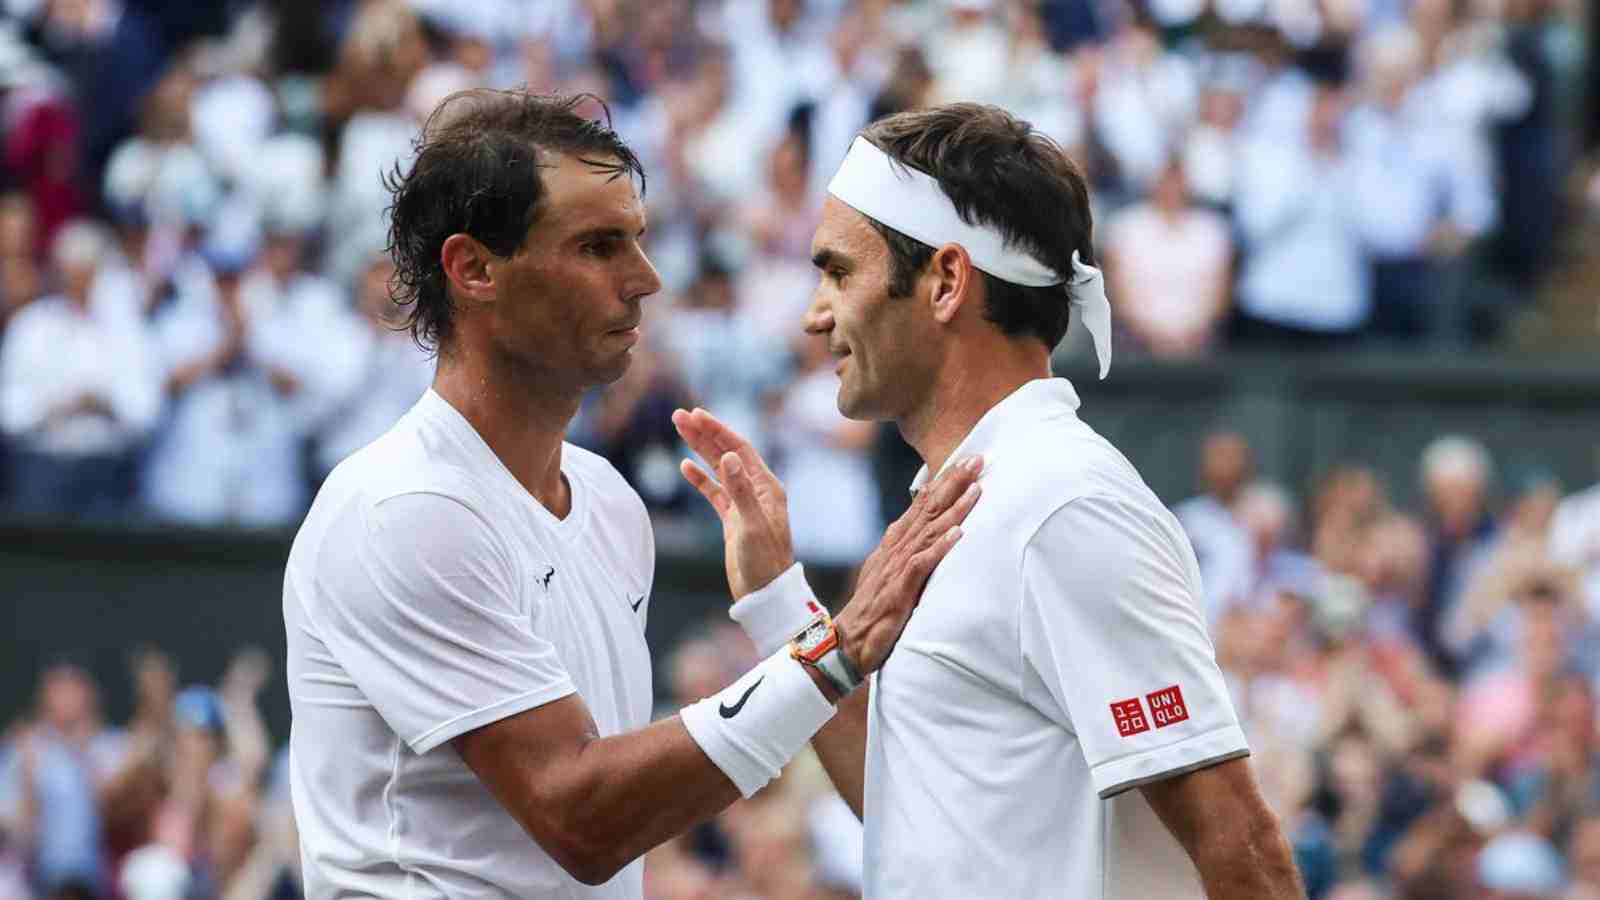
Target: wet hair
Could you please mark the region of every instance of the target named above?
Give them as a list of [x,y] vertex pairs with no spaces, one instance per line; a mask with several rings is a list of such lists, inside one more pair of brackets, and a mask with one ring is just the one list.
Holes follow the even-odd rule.
[[[898,162],[934,177],[966,223],[998,229],[1008,248],[1028,253],[1064,277],[1070,277],[1074,251],[1086,264],[1093,264],[1092,221],[1087,184],[1077,167],[1054,141],[999,107],[974,103],[959,103],[891,115],[869,125],[861,135]],[[984,316],[1009,336],[1033,336],[1053,349],[1069,326],[1069,305],[1062,286],[1030,287],[1008,282],[980,270],[985,291]],[[888,246],[891,267],[889,293],[893,297],[909,296],[917,276],[926,268],[936,249],[869,218]]]
[[[610,126],[610,109],[592,94],[549,95],[519,90],[475,89],[452,94],[439,104],[422,128],[409,170],[397,165],[383,180],[391,195],[387,249],[397,267],[390,288],[395,303],[408,308],[404,324],[420,346],[430,350],[445,350],[454,333],[454,309],[440,255],[445,241],[453,234],[468,234],[498,256],[509,257],[522,249],[531,228],[539,221],[547,189],[540,169],[551,167],[550,154],[568,155],[615,177],[636,177],[643,193],[646,178],[637,156]],[[598,104],[604,119],[588,118],[581,109],[588,103]]]

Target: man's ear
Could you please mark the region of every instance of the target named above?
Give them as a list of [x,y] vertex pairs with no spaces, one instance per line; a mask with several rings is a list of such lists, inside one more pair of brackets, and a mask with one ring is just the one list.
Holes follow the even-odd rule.
[[951,243],[941,246],[935,253],[929,265],[929,275],[934,280],[933,293],[930,301],[935,319],[941,323],[947,324],[953,321],[975,286],[978,271],[973,265],[965,249],[958,244]]
[[490,264],[494,257],[490,250],[475,238],[463,233],[456,233],[447,238],[441,247],[441,264],[448,282],[456,296],[473,303],[491,303],[495,301],[494,279]]

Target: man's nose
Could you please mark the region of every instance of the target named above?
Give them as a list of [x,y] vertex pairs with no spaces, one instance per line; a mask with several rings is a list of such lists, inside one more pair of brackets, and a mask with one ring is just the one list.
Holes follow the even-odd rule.
[[811,304],[807,309],[802,319],[803,330],[810,334],[822,334],[832,330],[834,326],[834,316],[830,305],[819,296],[814,296]]
[[662,286],[660,275],[642,248],[637,253],[639,265],[633,276],[634,281],[629,292],[630,296],[641,299],[646,296],[653,295],[659,292]]

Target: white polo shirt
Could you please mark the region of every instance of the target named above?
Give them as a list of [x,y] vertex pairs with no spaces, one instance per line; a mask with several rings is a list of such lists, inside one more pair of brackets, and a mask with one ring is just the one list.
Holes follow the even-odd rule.
[[1119,452],[1076,417],[1078,399],[1069,381],[1055,378],[1029,382],[984,415],[950,460],[982,453],[984,494],[963,526],[965,535],[935,571],[904,633],[871,687],[865,783],[866,900],[925,898],[1094,898],[1098,900],[1204,900],[1200,877],[1185,853],[1134,787],[1243,755],[1248,751],[1206,631],[1197,563],[1180,526]]
[[572,510],[558,520],[518,483],[463,416],[431,389],[389,432],[336,467],[322,488],[292,547],[285,579],[284,606],[292,714],[290,774],[308,900],[361,896],[387,898],[508,898],[640,900],[643,864],[636,861],[604,885],[589,888],[569,876],[527,835],[447,743],[464,732],[578,692],[604,737],[648,725],[652,702],[650,660],[644,632],[654,561],[653,537],[644,507],[635,493],[603,458],[564,444],[561,468],[572,490]]

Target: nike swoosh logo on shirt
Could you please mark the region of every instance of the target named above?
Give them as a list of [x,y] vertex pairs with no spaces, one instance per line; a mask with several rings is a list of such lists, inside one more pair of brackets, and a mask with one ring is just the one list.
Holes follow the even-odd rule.
[[723,718],[729,719],[737,715],[742,709],[754,691],[764,680],[764,675],[747,689],[737,703],[730,707],[724,703],[719,706],[719,712]]
[[641,594],[638,599],[631,602],[631,607],[636,613],[645,599],[645,595]]

